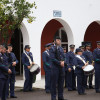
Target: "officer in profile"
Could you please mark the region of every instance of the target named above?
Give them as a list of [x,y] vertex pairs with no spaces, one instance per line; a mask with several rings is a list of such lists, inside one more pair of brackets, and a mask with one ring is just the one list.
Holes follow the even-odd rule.
[[96,93],[100,93],[100,41],[97,41],[97,47],[93,52],[93,56],[95,63],[94,67],[95,69],[95,89]]
[[42,55],[43,62],[43,66],[45,73],[45,89],[46,93],[50,93],[51,89],[51,70],[50,57],[49,50],[51,47],[52,43],[49,43],[45,45],[45,50]]
[[8,84],[8,88],[7,86],[8,91],[7,95],[9,96],[9,85],[10,87],[10,98],[17,98],[17,95],[16,97],[14,92],[15,84],[15,79],[16,73],[15,68],[17,63],[18,65],[18,61],[14,53],[12,52],[13,48],[11,44],[9,44],[8,47],[7,54],[8,58],[10,58],[9,62],[8,60],[9,66],[10,70],[11,68],[12,74],[9,75]]
[[64,99],[63,92],[64,79],[65,75],[64,65],[65,61],[64,63],[65,59],[65,56],[63,50],[63,48],[59,45],[61,45],[61,41],[60,37],[56,36],[58,37],[55,37],[54,42],[54,44],[51,48],[49,52],[50,52],[51,66],[51,100],[56,100],[56,87],[58,90],[58,100],[65,100],[67,99]]
[[88,65],[88,63],[86,63],[86,61],[84,57],[83,55],[82,57],[82,50],[79,48],[77,48],[75,52],[76,52],[76,54],[74,58],[73,62],[76,68],[75,69],[75,73],[77,77],[77,86],[78,94],[81,95],[86,95],[85,90],[85,83],[84,85],[85,77],[83,69],[87,66],[85,65]]
[[[34,64],[32,52],[31,54],[30,50],[30,46],[29,45],[25,45],[25,51],[22,55],[22,62],[24,66],[25,76],[24,88],[23,91],[25,92],[32,91],[33,75],[30,71],[31,66],[30,62],[31,59],[32,65]],[[30,57],[30,60],[29,59]]]

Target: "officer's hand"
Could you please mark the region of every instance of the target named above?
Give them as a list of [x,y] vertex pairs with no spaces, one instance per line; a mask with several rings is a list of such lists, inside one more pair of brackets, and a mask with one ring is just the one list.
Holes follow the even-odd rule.
[[9,69],[8,68],[8,73],[11,74],[13,72]]
[[36,63],[32,62],[32,66],[33,65]]
[[83,66],[82,69],[83,69],[87,66]]
[[70,73],[72,69],[70,68],[68,68],[68,70]]
[[64,61],[61,61],[61,66],[64,67]]
[[84,65],[87,66],[89,63],[88,62]]
[[13,62],[12,66],[16,66],[16,62]]
[[32,66],[28,66],[28,69],[32,68],[30,67]]

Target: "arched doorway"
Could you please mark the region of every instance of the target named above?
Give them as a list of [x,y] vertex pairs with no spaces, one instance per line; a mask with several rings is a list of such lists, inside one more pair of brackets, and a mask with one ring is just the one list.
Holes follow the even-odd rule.
[[100,41],[100,23],[99,25],[100,22],[99,21],[95,21],[93,22],[87,27],[84,38],[84,41],[90,41],[92,44],[92,52],[96,47],[96,41]]
[[21,60],[21,55],[23,51],[23,40],[22,33],[20,29],[16,29],[11,39],[11,43],[13,47],[13,51],[16,56],[16,58],[17,58],[19,62],[16,66],[15,68],[16,70],[16,75],[21,75],[23,72],[23,66]]
[[13,51],[15,54],[19,62],[17,66],[16,67],[16,74],[19,75],[23,75],[23,66],[21,61],[21,57],[23,50],[24,52],[24,47],[25,45],[29,45],[29,35],[27,29],[28,28],[26,28],[24,23],[22,23],[22,27],[20,29],[16,29],[12,37],[11,36],[11,41],[10,41],[13,46]]
[[57,18],[58,19],[53,19],[48,22],[45,26],[42,33],[41,40],[41,74],[44,75],[43,63],[42,58],[42,54],[45,49],[44,46],[45,44],[53,42],[54,37],[56,36],[60,36],[61,38],[61,42],[62,40],[61,45],[62,46],[66,46],[66,47],[68,51],[68,45],[70,45],[70,44],[74,43],[73,35],[70,27],[69,26],[64,20]]

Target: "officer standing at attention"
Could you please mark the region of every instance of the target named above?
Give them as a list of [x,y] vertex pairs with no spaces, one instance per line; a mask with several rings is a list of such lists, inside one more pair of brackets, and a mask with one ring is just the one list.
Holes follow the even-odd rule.
[[93,55],[95,63],[94,67],[95,69],[95,87],[96,93],[100,93],[100,41],[97,41],[97,48],[93,51]]
[[55,44],[51,47],[50,52],[51,66],[52,67],[51,70],[51,81],[52,79],[51,84],[51,100],[56,100],[56,86],[58,89],[58,100],[67,100],[65,99],[64,99],[63,94],[63,90],[64,80],[65,74],[64,65],[65,61],[64,63],[65,59],[65,56],[63,50],[63,48],[59,45],[61,45],[61,41],[60,37],[56,36],[58,37],[55,37],[54,42]]
[[76,53],[75,57],[73,61],[74,64],[76,68],[75,69],[75,73],[77,77],[77,86],[78,94],[81,95],[85,95],[86,94],[85,91],[85,87],[84,80],[85,82],[85,77],[83,69],[84,69],[86,65],[88,65],[88,63],[86,63],[86,61],[84,57],[82,55],[82,50],[79,48],[77,48],[75,53]]
[[8,67],[8,59],[6,55],[5,56],[6,48],[4,46],[0,45],[0,96],[1,100],[6,100],[7,84],[9,74],[13,73],[11,71]]
[[[89,44],[88,42],[85,46],[86,49],[83,53],[84,58],[85,56],[86,62],[88,62],[91,66],[93,62],[93,55],[91,51],[90,52],[91,46],[90,42]],[[93,75],[88,75],[90,76],[86,76],[85,85],[86,83],[85,87],[88,88],[87,82],[89,82],[89,88],[89,89],[93,89],[92,83],[93,77]],[[89,81],[88,80],[89,77]]]
[[43,62],[43,66],[45,73],[45,89],[46,93],[50,93],[51,89],[51,70],[50,57],[49,50],[51,47],[52,43],[49,43],[45,45],[45,50],[42,55]]
[[15,84],[15,77],[16,73],[15,68],[16,64],[18,64],[18,61],[15,55],[12,51],[13,48],[11,44],[9,44],[8,47],[7,54],[9,58],[10,56],[11,60],[8,61],[10,68],[9,66],[10,70],[11,68],[12,74],[9,75],[8,84],[8,93],[7,93],[9,96],[9,84],[10,86],[10,98],[17,98],[17,95],[16,97],[14,92]]
[[[67,66],[65,64],[65,88],[67,88]],[[66,47],[63,47],[64,55],[66,56]],[[65,59],[66,62],[66,57]]]
[[71,46],[70,44],[70,50],[71,51],[67,52],[66,56],[67,70],[67,79],[68,85],[67,83],[68,87],[68,91],[71,91],[76,90],[76,84],[75,79],[75,75],[73,65],[74,67],[73,60],[75,56],[74,51],[75,47],[76,46],[72,44]]
[[28,57],[31,59],[32,64],[34,64],[33,60],[33,56],[31,52],[30,51],[30,46],[29,45],[25,45],[25,51],[22,55],[22,62],[24,66],[25,76],[24,88],[23,91],[25,92],[32,91],[32,85],[33,81],[32,83],[33,79],[33,76],[31,72],[30,71],[31,65],[29,60]]

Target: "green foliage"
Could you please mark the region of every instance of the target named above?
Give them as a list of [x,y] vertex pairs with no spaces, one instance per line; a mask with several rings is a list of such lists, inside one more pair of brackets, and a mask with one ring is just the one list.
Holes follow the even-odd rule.
[[7,43],[9,39],[12,35],[10,34],[14,34],[13,33],[16,28],[20,28],[22,22],[24,18],[26,18],[29,24],[30,23],[32,22],[36,19],[34,18],[36,17],[32,16],[33,10],[32,12],[32,8],[36,9],[37,7],[35,2],[32,3],[28,2],[30,0],[0,0],[0,37],[1,43],[3,38],[5,40],[2,42],[6,42]]

